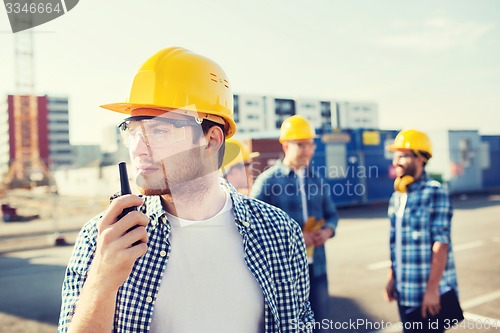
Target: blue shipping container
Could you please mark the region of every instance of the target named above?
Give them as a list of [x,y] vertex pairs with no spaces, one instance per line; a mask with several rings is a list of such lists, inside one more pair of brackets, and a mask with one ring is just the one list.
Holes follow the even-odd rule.
[[500,136],[491,136],[481,136],[481,143],[483,146],[482,152],[483,156],[482,183],[483,189],[489,189],[500,188]]
[[317,147],[315,155],[310,165],[326,178],[328,186],[338,206],[348,206],[387,201],[393,191],[393,178],[390,174],[391,168],[391,153],[385,150],[385,146],[392,143],[398,131],[354,129],[322,134],[316,140]]

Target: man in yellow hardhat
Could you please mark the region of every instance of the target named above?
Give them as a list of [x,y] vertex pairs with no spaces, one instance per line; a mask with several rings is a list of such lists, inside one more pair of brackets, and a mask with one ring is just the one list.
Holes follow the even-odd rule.
[[397,136],[393,144],[386,148],[394,152],[393,163],[397,177],[394,184],[395,191],[390,200],[388,213],[391,224],[390,238],[391,266],[386,287],[386,298],[390,301],[397,300],[401,319],[405,327],[404,332],[444,332],[447,319],[450,327],[457,320],[463,319],[461,310],[456,311],[454,318],[437,317],[443,308],[448,310],[459,304],[456,298],[457,282],[451,240],[451,225],[453,212],[448,194],[440,183],[429,178],[425,171],[426,164],[433,155],[430,139],[425,133],[414,129],[402,130]]
[[[300,229],[290,217],[279,210],[239,194],[218,172],[223,162],[225,140],[235,133],[236,127],[233,118],[233,97],[228,79],[220,66],[211,60],[182,48],[173,47],[161,50],[148,59],[136,74],[128,102],[107,104],[104,108],[123,113],[127,117],[120,126],[124,144],[128,147],[135,181],[143,196],[125,195],[114,199],[107,210],[85,224],[76,242],[63,284],[59,332],[202,332],[207,333],[310,332],[313,316],[308,299],[309,285],[305,247]],[[130,207],[138,207],[124,216],[121,212]]]
[[315,151],[315,131],[308,121],[299,115],[295,115],[282,122],[279,141],[285,154],[284,160],[278,162],[258,176],[252,188],[251,196],[271,204],[282,209],[290,215],[303,229],[303,234],[308,251],[308,257],[311,285],[311,304],[317,323],[325,319],[330,319],[326,259],[324,243],[330,238],[334,236],[338,221],[338,217],[329,187],[324,183],[324,179],[314,171],[310,164]]
[[226,139],[226,146],[222,170],[224,176],[241,194],[248,195],[253,183],[253,178],[251,165],[254,158],[260,155],[258,152],[251,152],[247,146],[240,141],[233,138]]

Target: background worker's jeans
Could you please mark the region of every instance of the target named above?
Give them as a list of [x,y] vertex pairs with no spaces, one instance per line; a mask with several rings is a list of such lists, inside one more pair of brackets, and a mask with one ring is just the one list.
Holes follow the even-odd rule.
[[[322,275],[314,277],[312,273],[312,265],[309,265],[310,287],[310,299],[311,307],[314,313],[315,322],[317,323],[315,327],[319,327],[323,319],[325,319],[329,322],[332,318],[329,307],[330,302],[329,298],[328,289],[328,282],[326,273]],[[321,330],[315,329],[314,332],[327,332],[327,330]]]
[[[412,324],[408,321],[407,316],[408,313],[415,308],[413,307],[402,306],[398,304],[399,311],[402,324],[404,329],[404,333],[443,333],[445,329],[434,329],[430,328],[427,321],[423,320],[423,323],[412,323]],[[418,326],[420,324],[423,326]]]

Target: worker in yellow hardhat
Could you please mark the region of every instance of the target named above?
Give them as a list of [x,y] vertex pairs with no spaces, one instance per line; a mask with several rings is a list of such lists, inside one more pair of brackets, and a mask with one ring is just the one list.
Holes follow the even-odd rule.
[[[457,283],[451,240],[451,225],[453,212],[448,194],[440,183],[429,178],[425,171],[426,164],[433,155],[431,141],[425,133],[414,129],[408,129],[400,131],[392,145],[387,146],[388,150],[394,152],[393,161],[397,177],[394,184],[395,191],[390,200],[388,212],[391,224],[390,239],[391,265],[386,286],[386,298],[390,301],[397,301],[403,327],[411,327],[410,322],[422,322],[424,318],[437,315],[444,306],[451,307],[453,302],[459,304],[456,297]],[[436,329],[431,332],[444,332],[443,322],[428,323]],[[443,305],[441,300],[445,293],[452,301]],[[464,319],[459,312],[456,317],[447,319],[454,321]]]
[[311,160],[315,152],[315,144],[314,139],[316,135],[314,129],[306,119],[299,115],[294,115],[284,121],[281,126],[279,140],[285,155],[283,160],[279,161],[256,178],[251,191],[251,196],[281,208],[300,224],[303,230],[303,235],[306,242],[311,280],[311,304],[317,322],[330,317],[329,308],[326,256],[324,244],[330,238],[334,236],[338,221],[338,217],[330,189],[324,178],[320,175],[310,166]]
[[226,179],[242,194],[248,195],[253,183],[253,178],[251,165],[254,158],[260,155],[258,152],[250,152],[250,149],[240,141],[232,138],[226,140],[226,148],[223,163],[222,171]]
[[[135,182],[144,196],[126,195],[115,198],[107,210],[87,223],[78,237],[64,282],[59,332],[200,332],[210,333],[237,332],[278,332],[288,327],[291,320],[299,327],[310,327],[314,322],[308,299],[309,284],[304,244],[300,229],[292,219],[281,211],[238,193],[218,172],[223,160],[226,139],[235,133],[236,127],[233,118],[233,97],[230,84],[222,68],[212,60],[182,48],[173,47],[161,50],[148,59],[135,75],[128,102],[103,105],[107,109],[127,115],[120,127],[124,144],[128,147]],[[132,207],[132,211],[123,214],[124,210]],[[288,281],[285,289],[282,281]]]
[[[419,158],[414,161],[418,160],[422,162],[417,165],[413,164],[401,165],[398,160],[394,160],[393,164],[395,168],[397,177],[395,181],[395,190],[402,192],[406,191],[406,187],[410,184],[424,172],[424,167],[432,156],[432,147],[429,137],[424,133],[413,129],[409,129],[400,132],[396,137],[394,144],[388,146],[387,149],[396,152],[401,152],[404,154],[409,154]],[[420,164],[421,168],[417,168]]]

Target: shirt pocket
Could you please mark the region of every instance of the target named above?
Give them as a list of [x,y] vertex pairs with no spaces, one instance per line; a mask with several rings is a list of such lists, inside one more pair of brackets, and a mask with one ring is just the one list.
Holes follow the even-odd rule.
[[410,220],[409,231],[409,236],[412,242],[416,242],[419,243],[423,241],[428,233],[430,220],[429,219],[429,211],[423,206],[419,206],[421,207],[416,207],[411,209],[409,213],[410,215],[409,222]]

